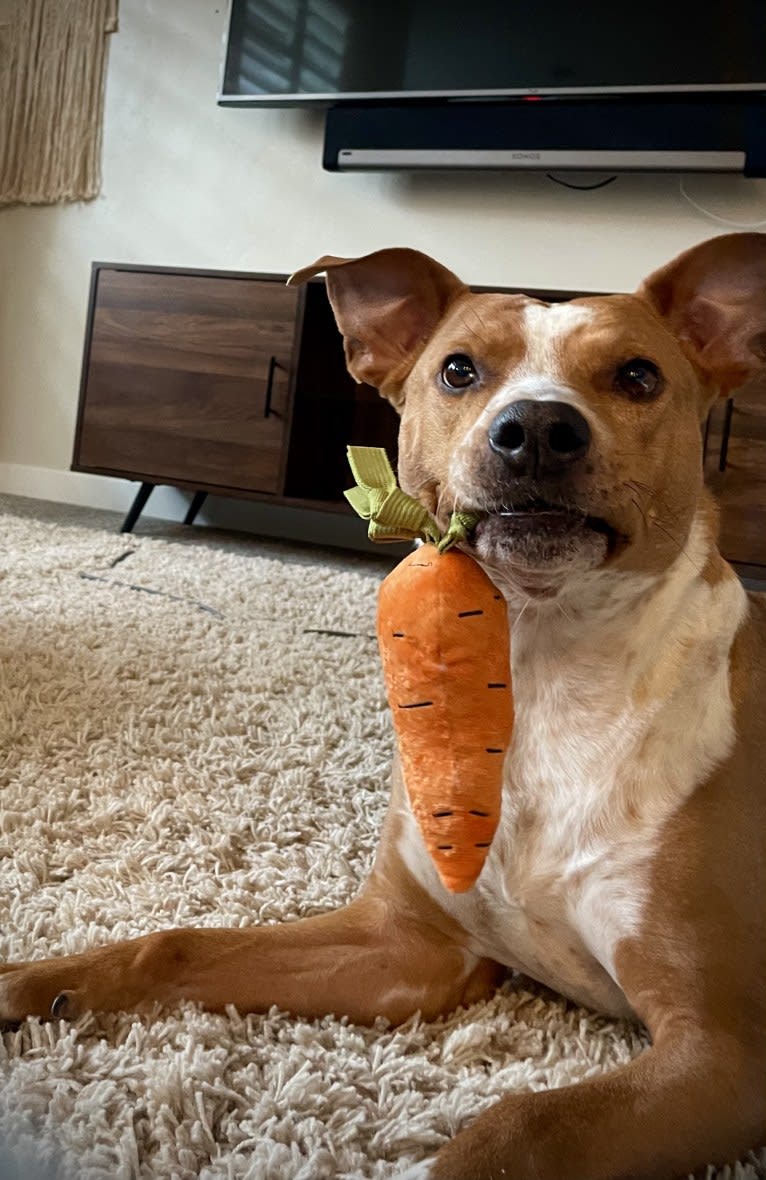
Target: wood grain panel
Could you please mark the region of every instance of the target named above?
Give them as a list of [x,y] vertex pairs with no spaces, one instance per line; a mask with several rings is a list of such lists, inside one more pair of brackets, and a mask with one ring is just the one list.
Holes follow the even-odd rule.
[[[108,468],[130,474],[139,471],[166,484],[178,479],[206,486],[278,493],[281,489],[300,292],[275,282],[193,274],[132,271],[104,268],[99,270],[76,466],[82,469]],[[267,386],[272,358],[275,358],[270,409],[267,414]]]

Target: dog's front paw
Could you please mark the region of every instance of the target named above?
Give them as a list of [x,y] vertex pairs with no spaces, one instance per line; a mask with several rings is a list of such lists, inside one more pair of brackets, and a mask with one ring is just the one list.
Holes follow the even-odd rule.
[[29,963],[0,965],[0,1022],[16,1023],[30,1016],[73,1019],[91,1006],[83,970],[76,965],[76,956],[66,959]]
[[121,991],[119,965],[113,952],[119,948],[101,948],[79,955],[68,955],[62,958],[43,959],[38,963],[8,963],[0,965],[0,1022],[17,1023],[29,1016],[69,1020],[75,1020],[83,1012],[93,1008],[117,1007],[113,1003],[117,993]]
[[184,991],[177,986],[179,972],[188,959],[185,949],[189,938],[188,931],[158,931],[137,939],[119,942],[61,958],[0,966],[0,1021],[17,1022],[29,1016],[74,1019],[86,1011],[109,1011],[132,1010],[149,1002],[166,1003],[184,996]]

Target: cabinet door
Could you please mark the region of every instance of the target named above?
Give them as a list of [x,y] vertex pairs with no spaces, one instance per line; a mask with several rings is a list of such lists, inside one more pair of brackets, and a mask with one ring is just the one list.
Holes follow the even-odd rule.
[[102,268],[98,273],[90,346],[86,367],[75,467],[143,477],[151,481],[276,493],[281,489],[300,292],[268,280]]

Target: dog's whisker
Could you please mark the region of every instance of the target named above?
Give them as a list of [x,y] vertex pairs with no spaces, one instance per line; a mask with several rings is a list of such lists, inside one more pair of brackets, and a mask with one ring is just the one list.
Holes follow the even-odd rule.
[[630,496],[631,503],[636,507],[643,521],[644,526],[647,532],[649,528],[649,523],[646,512],[638,499],[634,496]]
[[657,518],[653,518],[651,523],[658,528],[671,540],[678,550],[690,563],[697,572],[701,574],[702,570],[698,563],[690,556],[684,543],[680,541]]
[[532,596],[528,596],[515,621],[516,623],[520,622],[529,607],[533,602]]
[[564,608],[560,600],[557,598],[555,601],[558,608],[560,612],[563,616],[569,623],[574,625],[575,621],[568,613]]
[[623,486],[630,487],[648,494],[652,499],[656,494],[656,490],[649,485],[639,480],[634,478],[623,481]]
[[649,522],[647,512],[641,500],[641,493],[639,489],[635,487],[634,481],[624,481],[623,485],[628,490],[630,501],[637,509],[642,519],[646,531],[648,532],[649,528]]

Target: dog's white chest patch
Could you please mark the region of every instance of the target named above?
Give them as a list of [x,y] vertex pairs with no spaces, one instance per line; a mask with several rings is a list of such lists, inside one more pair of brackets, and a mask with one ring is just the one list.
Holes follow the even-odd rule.
[[586,715],[586,708],[573,707],[556,712],[554,697],[543,694],[533,710],[519,709],[517,738],[508,760],[500,825],[482,874],[472,894],[455,900],[451,908],[477,938],[472,948],[532,976],[573,999],[619,1015],[630,1012],[614,976],[613,950],[621,937],[635,930],[640,920],[644,865],[654,849],[656,821],[647,817],[645,824],[632,823],[617,804],[612,815],[602,805],[639,739],[639,726],[622,719],[615,722]]
[[401,852],[418,879],[468,933],[470,950],[524,972],[578,1002],[621,1016],[631,1013],[616,976],[614,954],[619,941],[640,929],[652,859],[659,845],[663,825],[728,753],[735,738],[729,688],[729,649],[745,610],[745,596],[735,578],[713,587],[698,583],[679,620],[662,629],[661,622],[683,593],[670,579],[661,598],[632,618],[622,619],[593,637],[566,635],[530,621],[525,633],[514,630],[514,689],[516,716],[513,742],[506,761],[501,822],[478,882],[467,894],[451,895],[441,886],[411,816],[405,824]]
[[444,906],[471,933],[470,949],[525,973],[577,1001],[621,1016],[631,1013],[614,976],[613,951],[619,938],[635,930],[640,920],[643,886],[643,867],[652,853],[656,836],[656,817],[646,817],[643,823],[632,822],[614,801],[611,810],[602,803],[614,795],[614,780],[624,769],[640,740],[640,726],[628,720],[594,716],[586,703],[562,709],[558,691],[552,687],[532,704],[518,703],[515,741],[508,758],[500,824],[477,886],[465,895],[450,897]]

